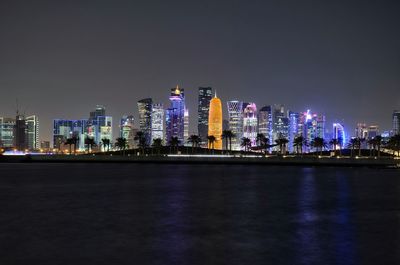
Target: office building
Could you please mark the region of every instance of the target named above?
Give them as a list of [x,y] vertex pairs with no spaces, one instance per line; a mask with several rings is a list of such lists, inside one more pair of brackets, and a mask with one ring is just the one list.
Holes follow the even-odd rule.
[[184,139],[184,120],[185,104],[184,89],[177,87],[171,89],[171,93],[169,98],[171,106],[166,110],[166,142],[168,143],[172,137],[177,137],[180,142],[180,144],[184,144],[186,139]]
[[27,145],[27,149],[32,150],[39,150],[40,148],[39,135],[39,121],[37,116],[36,115],[33,115],[26,117],[26,129]]
[[221,100],[217,97],[216,93],[214,97],[210,102],[210,106],[208,124],[208,135],[210,136],[215,136],[214,149],[221,150],[222,150],[222,137],[221,139],[222,133],[223,118],[222,109],[222,105]]
[[153,144],[154,139],[159,139],[164,140],[164,109],[162,104],[153,104],[151,122],[152,122],[151,127],[151,144]]
[[393,112],[392,119],[392,135],[395,135],[400,134],[400,110],[396,110]]
[[258,122],[257,115],[257,111],[256,104],[254,103],[248,103],[246,107],[244,108],[243,113],[243,137],[248,138],[249,138],[251,142],[251,146],[256,146],[257,142],[256,144],[257,132],[258,132],[257,127]]
[[146,145],[150,145],[152,136],[151,137],[152,129],[152,112],[153,102],[151,98],[147,98],[138,101],[139,119],[139,128],[141,132],[143,132],[144,136],[146,140]]
[[198,134],[201,139],[203,144],[207,144],[208,123],[209,114],[210,102],[212,98],[212,88],[210,87],[199,87],[198,92],[199,92],[198,97]]
[[0,117],[0,146],[1,148],[10,149],[14,147],[14,135],[15,119],[10,118],[6,118]]
[[121,118],[120,123],[120,133],[119,137],[126,139],[128,147],[129,148],[134,148],[135,144],[134,137],[135,137],[134,130],[134,119],[133,115],[125,115]]
[[28,148],[27,141],[27,137],[26,132],[27,130],[25,118],[23,115],[17,114],[15,122],[14,133],[14,148],[20,151],[24,151]]
[[229,128],[234,135],[236,136],[232,138],[232,150],[241,150],[241,139],[243,136],[243,116],[242,107],[243,103],[241,101],[233,100],[234,101],[229,101],[228,100],[227,105],[229,120]]

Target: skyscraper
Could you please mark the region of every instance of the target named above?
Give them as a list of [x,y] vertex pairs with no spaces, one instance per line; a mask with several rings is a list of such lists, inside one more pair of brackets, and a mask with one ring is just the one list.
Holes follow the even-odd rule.
[[212,98],[210,102],[210,106],[208,122],[208,134],[209,136],[213,136],[215,137],[214,148],[218,150],[222,150],[222,137],[221,139],[222,133],[223,118],[222,111],[222,104],[220,99],[215,94],[214,98]]
[[26,127],[25,117],[23,115],[17,114],[16,119],[14,130],[14,146],[17,150],[21,151],[25,151],[27,148]]
[[120,135],[119,137],[124,138],[128,141],[127,142],[129,148],[134,148],[134,136],[135,138],[134,129],[134,119],[133,115],[125,115],[121,118],[120,125]]
[[37,116],[35,115],[31,115],[26,118],[26,122],[27,148],[30,150],[38,150],[40,149],[39,132],[39,121]]
[[[313,113],[312,114],[310,110],[307,110],[307,112],[300,113],[300,124],[299,129],[300,127],[304,138],[308,144],[309,144],[317,137],[325,139],[325,116],[320,114]],[[310,151],[309,145],[307,148],[305,145],[303,148],[305,152]]]
[[273,144],[278,138],[288,138],[289,133],[288,129],[289,125],[289,121],[285,113],[283,105],[274,105],[273,114],[273,125],[272,140]]
[[189,110],[186,108],[184,112],[184,139],[186,143],[189,137]]
[[169,98],[171,103],[170,107],[166,111],[166,138],[167,144],[171,139],[173,137],[177,137],[181,144],[184,144],[185,141],[184,136],[184,118],[185,104],[184,89],[177,87],[171,89],[171,93]]
[[198,101],[198,134],[200,138],[201,138],[203,143],[207,143],[208,123],[209,114],[210,102],[212,98],[212,88],[210,87],[199,87],[198,92],[199,90]]
[[0,117],[0,147],[5,148],[10,148],[14,147],[14,135],[15,119],[10,118],[6,118]]
[[295,112],[289,111],[289,125],[288,134],[289,138],[288,147],[289,153],[294,152],[294,139],[302,133],[299,133],[299,127],[300,117],[299,113]]
[[340,143],[335,147],[338,148],[343,148],[346,146],[347,142],[346,136],[345,133],[344,127],[342,124],[338,123],[333,123],[333,133],[332,138],[337,139],[337,141]]
[[164,109],[162,104],[153,104],[151,122],[152,122],[151,129],[152,127],[151,136],[151,144],[153,143],[154,139],[159,139],[164,140]]
[[368,128],[366,124],[364,123],[357,123],[357,126],[355,130],[355,137],[361,138],[362,139],[366,139],[368,136]]
[[254,103],[248,103],[248,104],[243,111],[243,137],[248,138],[249,138],[251,142],[251,146],[255,146],[256,145],[257,131],[257,113],[256,104]]
[[395,135],[400,134],[400,110],[396,110],[393,112],[392,119],[392,125],[393,123],[392,134]]
[[271,106],[264,106],[259,110],[258,115],[258,132],[268,138],[270,142],[269,142],[271,145],[272,141],[273,121],[272,118],[272,110]]
[[[105,106],[97,105],[95,110],[91,112],[88,120],[87,121],[84,138],[88,137],[93,138],[97,146],[101,146],[104,151],[104,147],[101,143],[103,139],[107,139],[112,140],[112,116],[106,116],[106,111]],[[83,139],[83,144],[85,139]]]
[[244,104],[240,101],[235,100],[233,101],[229,101],[227,102],[227,106],[229,118],[229,128],[235,136],[235,137],[232,138],[232,150],[240,150],[241,148],[241,139],[243,136],[243,119],[242,106]]
[[150,145],[151,143],[152,135],[151,137],[152,127],[152,112],[153,102],[151,98],[147,98],[138,101],[139,119],[139,127],[140,131],[142,131],[146,140],[146,145]]

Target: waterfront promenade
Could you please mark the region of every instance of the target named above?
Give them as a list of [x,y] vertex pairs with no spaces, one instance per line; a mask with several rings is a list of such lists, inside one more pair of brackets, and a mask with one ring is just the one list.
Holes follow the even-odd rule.
[[127,155],[115,155],[91,154],[89,155],[39,155],[5,156],[0,156],[0,162],[34,162],[41,163],[45,162],[52,163],[56,162],[61,163],[162,163],[185,164],[253,164],[266,165],[319,166],[338,166],[343,167],[348,166],[355,167],[359,166],[366,167],[400,167],[400,159],[396,158],[386,157],[376,158],[378,157],[350,157],[306,156],[302,157],[298,156],[275,156],[239,155],[171,155],[143,155],[139,156]]

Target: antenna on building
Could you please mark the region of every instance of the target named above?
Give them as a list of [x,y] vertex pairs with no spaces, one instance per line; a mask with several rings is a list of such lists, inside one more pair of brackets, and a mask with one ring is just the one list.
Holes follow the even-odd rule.
[[18,117],[19,115],[19,109],[18,98],[16,98],[16,113]]

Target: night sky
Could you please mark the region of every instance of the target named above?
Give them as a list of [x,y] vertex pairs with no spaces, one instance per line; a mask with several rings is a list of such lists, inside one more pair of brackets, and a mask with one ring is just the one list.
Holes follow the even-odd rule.
[[177,84],[184,87],[191,117],[191,132],[197,129],[197,87],[210,85],[217,90],[226,114],[226,100],[235,99],[255,102],[258,107],[269,104],[282,103],[289,109],[296,111],[312,110],[326,114],[328,121],[342,121],[351,132],[357,121],[379,124],[382,129],[390,129],[392,111],[400,108],[400,1],[394,1],[232,1],[36,1],[1,0],[0,8],[0,116],[15,117],[15,98],[19,99],[21,112],[38,115],[41,123],[41,140],[51,140],[52,119],[57,118],[85,119],[96,104],[103,104],[114,120],[115,134],[120,115],[133,113],[137,118],[137,100],[148,97],[167,105],[170,88]]

